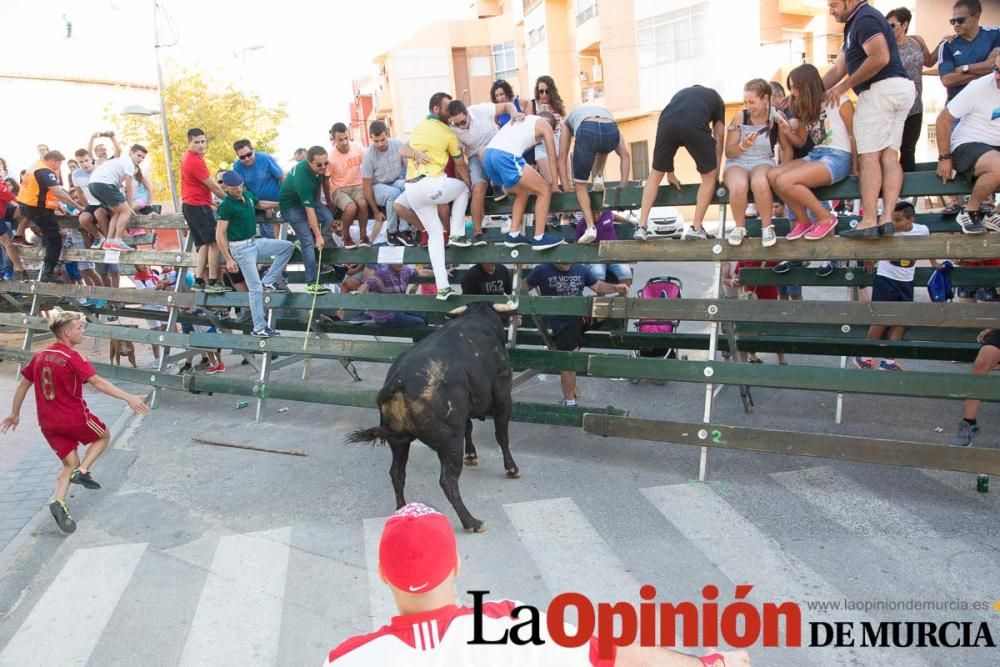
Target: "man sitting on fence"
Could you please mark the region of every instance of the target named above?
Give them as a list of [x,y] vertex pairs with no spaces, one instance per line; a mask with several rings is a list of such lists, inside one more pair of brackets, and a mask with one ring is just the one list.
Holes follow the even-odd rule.
[[[1000,78],[1000,54],[995,58],[992,72],[971,82],[942,109],[936,122],[937,142],[940,147],[949,146],[939,156],[937,172],[944,183],[951,179],[953,169],[974,183],[968,203],[955,219],[965,234],[979,234],[987,230],[1000,231],[1000,214],[994,211],[981,218],[980,207],[984,202],[991,203],[995,192],[1000,186]],[[957,120],[958,124],[952,133],[953,124]]]
[[[416,277],[433,277],[434,273],[430,270],[421,270],[399,263],[381,265],[361,286],[358,290],[357,294],[372,293],[406,295],[411,280]],[[420,314],[397,311],[371,311],[371,318],[375,324],[390,327],[421,326],[427,324],[426,319]]]
[[[257,229],[256,208],[259,201],[253,194],[245,190],[243,177],[234,171],[228,171],[222,176],[222,186],[227,195],[218,208],[217,217],[216,241],[225,259],[227,271],[234,272],[238,269],[242,274],[248,288],[250,308],[253,324],[252,335],[264,338],[272,337],[279,334],[266,323],[263,295],[264,291],[273,292],[288,291],[279,285],[279,279],[295,248],[290,241],[265,238],[255,238]],[[257,269],[257,263],[271,263],[262,283]]]

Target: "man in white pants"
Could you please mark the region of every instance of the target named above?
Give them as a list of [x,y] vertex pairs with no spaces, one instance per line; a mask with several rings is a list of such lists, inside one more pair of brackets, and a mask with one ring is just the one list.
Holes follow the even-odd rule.
[[[465,214],[470,195],[470,174],[457,137],[447,124],[448,118],[447,108],[452,99],[448,94],[439,92],[431,96],[429,104],[430,115],[416,125],[410,135],[408,146],[415,151],[422,151],[427,157],[427,163],[418,164],[412,159],[407,164],[405,193],[407,201],[417,215],[428,235],[428,245],[431,264],[435,278],[438,300],[446,300],[456,292],[449,285],[444,248],[444,235],[437,208],[438,204],[452,203],[449,246],[468,247],[472,244],[465,237]],[[450,156],[454,160],[456,171],[462,180],[447,177],[444,172]]]
[[[524,151],[542,141],[550,155],[554,155],[554,136],[555,118],[551,113],[542,111],[539,115],[528,115],[521,121],[510,121],[488,143],[482,153],[482,163],[487,176],[492,182],[499,183],[516,196],[513,206],[511,228],[504,241],[504,246],[511,247],[530,244],[535,250],[544,250],[563,244],[562,237],[544,233],[552,192],[557,185],[553,169],[551,180],[547,182],[534,168],[527,166],[521,156]],[[523,234],[522,228],[525,209],[530,195],[536,195],[534,216],[535,224],[534,236],[530,238]]]

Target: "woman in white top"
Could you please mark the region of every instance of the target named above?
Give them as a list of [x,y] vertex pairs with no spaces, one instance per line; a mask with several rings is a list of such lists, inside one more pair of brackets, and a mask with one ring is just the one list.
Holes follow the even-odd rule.
[[745,223],[748,193],[752,189],[761,218],[763,247],[769,247],[777,243],[771,217],[773,197],[767,175],[770,170],[775,167],[774,146],[778,139],[778,125],[785,122],[783,115],[771,106],[771,85],[762,79],[753,79],[746,84],[744,90],[745,107],[729,123],[725,147],[726,162],[723,179],[728,191],[736,227],[728,235],[729,244],[735,246],[741,245],[746,235]]
[[[795,214],[796,224],[786,238],[791,241],[804,237],[808,240],[819,240],[834,231],[838,220],[836,214],[826,209],[813,193],[812,188],[834,184],[857,172],[857,153],[852,130],[854,113],[853,105],[846,96],[840,97],[839,104],[827,106],[823,103],[825,91],[819,72],[813,65],[803,64],[791,71],[788,77],[790,105],[794,118],[779,131],[788,137],[782,148],[790,153],[792,144],[802,144],[807,135],[813,139],[814,147],[803,159],[785,161],[767,174],[775,193],[780,196]],[[812,224],[806,212],[812,212],[816,222]]]

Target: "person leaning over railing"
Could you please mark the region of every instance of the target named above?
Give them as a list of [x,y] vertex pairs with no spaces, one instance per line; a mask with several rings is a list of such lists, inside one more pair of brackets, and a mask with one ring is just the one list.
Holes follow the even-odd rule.
[[323,231],[328,229],[334,217],[328,207],[319,203],[324,175],[328,164],[328,155],[326,149],[320,146],[312,146],[307,152],[307,156],[291,169],[281,186],[278,199],[281,218],[290,225],[295,234],[305,272],[306,292],[312,294],[327,294],[330,290],[317,282],[318,272],[316,251],[322,252],[324,246]]
[[75,207],[80,206],[60,184],[58,176],[65,158],[59,151],[48,151],[42,158],[26,171],[16,200],[24,217],[40,229],[44,248],[43,268],[38,280],[52,282],[56,280],[55,271],[60,259],[63,243],[55,213],[60,202]]

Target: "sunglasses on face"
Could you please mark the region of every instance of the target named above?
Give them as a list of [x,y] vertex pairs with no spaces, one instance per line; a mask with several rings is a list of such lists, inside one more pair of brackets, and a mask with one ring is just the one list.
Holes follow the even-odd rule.
[[548,89],[542,89],[538,88],[540,89],[536,89],[536,94],[541,95],[548,95],[549,93]]
[[889,22],[888,24],[891,29],[896,29],[901,24],[897,23]]
[[954,26],[963,25],[968,18],[969,17],[957,17],[949,19],[949,23]]
[[242,160],[246,160],[251,158],[254,154],[252,152],[244,154],[240,155],[240,154],[237,155],[238,159]]
[[327,162],[318,162],[312,164],[317,168],[326,168],[329,163]]

